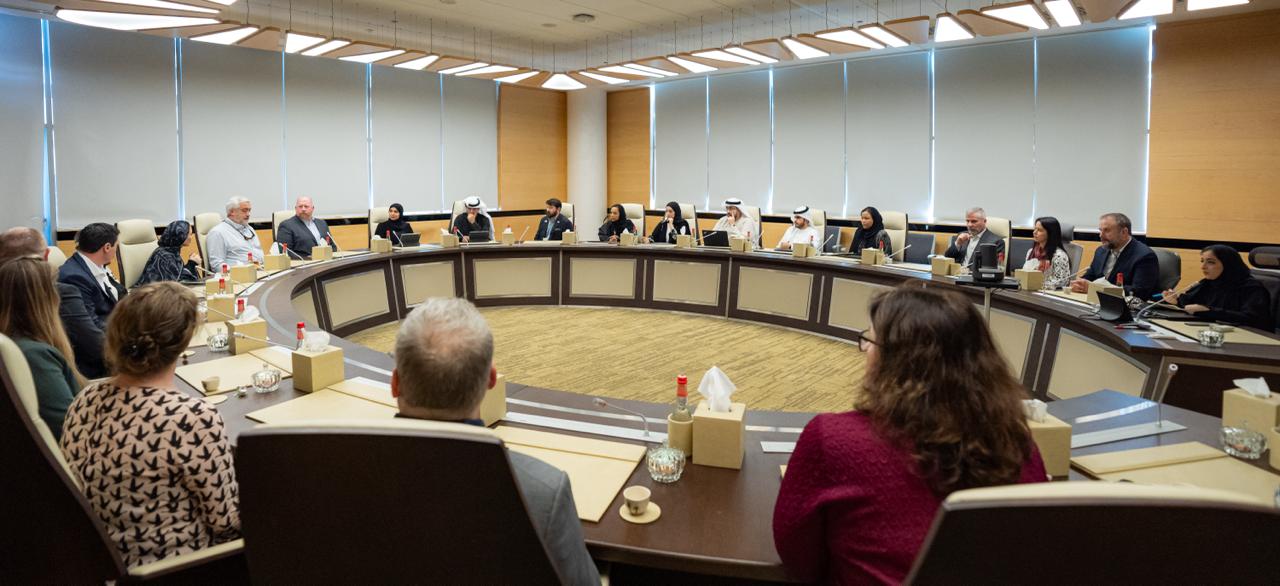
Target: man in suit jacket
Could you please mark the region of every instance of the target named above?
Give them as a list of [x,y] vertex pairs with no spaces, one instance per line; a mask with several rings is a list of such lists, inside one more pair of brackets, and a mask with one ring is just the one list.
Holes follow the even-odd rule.
[[1118,275],[1123,275],[1125,293],[1146,301],[1159,291],[1159,263],[1155,252],[1143,243],[1133,238],[1131,232],[1131,220],[1123,213],[1107,213],[1099,218],[1099,233],[1102,244],[1096,251],[1089,268],[1082,277],[1071,282],[1071,290],[1080,293],[1087,292],[1089,282],[1101,278],[1113,284],[1117,283]]
[[572,222],[561,214],[562,202],[556,198],[551,198],[546,201],[546,215],[541,219],[535,236],[535,240],[562,240],[563,232],[573,230]]
[[[76,366],[80,373],[89,379],[102,377],[108,374],[103,358],[103,348],[104,332],[92,313],[86,305],[79,287],[58,281],[57,286],[60,297],[60,318],[75,355]],[[49,252],[45,239],[37,230],[27,227],[14,227],[0,234],[0,261],[23,256],[36,256],[47,260]]]
[[[314,208],[311,198],[304,196],[298,198],[295,205],[295,215],[279,224],[274,239],[305,258],[309,258],[313,247],[325,242],[325,237],[330,235],[329,228],[323,219],[314,218]],[[337,251],[336,244],[329,242],[330,247]]]
[[114,226],[104,223],[91,223],[80,230],[76,236],[76,251],[59,269],[58,281],[76,287],[97,326],[105,332],[107,318],[117,303],[126,293],[125,288],[115,280],[108,267],[114,258],[118,242],[118,231]]
[[973,269],[978,245],[989,243],[996,244],[1000,263],[1004,264],[1005,250],[1005,243],[1004,239],[986,230],[987,220],[984,209],[979,206],[966,211],[966,223],[967,231],[960,234],[953,238],[944,255],[954,260],[969,269]]
[[[480,418],[480,404],[487,389],[495,387],[497,374],[493,362],[494,343],[491,331],[474,305],[461,298],[432,298],[413,310],[402,324],[397,336],[391,390],[398,403],[399,417],[484,426]],[[568,477],[564,472],[536,458],[509,451],[508,457],[531,520],[563,584],[584,585],[599,584],[598,572],[586,549]],[[462,527],[459,531],[491,531],[486,527]]]

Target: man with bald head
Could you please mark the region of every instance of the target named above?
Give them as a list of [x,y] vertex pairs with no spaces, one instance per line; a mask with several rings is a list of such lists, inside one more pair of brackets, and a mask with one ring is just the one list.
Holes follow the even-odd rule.
[[[310,197],[300,196],[295,203],[295,215],[279,224],[274,239],[305,258],[309,258],[313,247],[326,242],[326,237],[330,235],[329,228],[324,220],[313,217],[315,209]],[[336,250],[336,245],[332,244],[331,239],[327,243]]]
[[[90,379],[103,377],[108,374],[103,358],[103,347],[104,333],[82,296],[81,290],[74,285],[58,281],[57,286],[60,298],[60,317],[74,353],[76,366],[81,374]],[[13,258],[29,256],[47,260],[49,252],[44,237],[38,231],[28,227],[15,227],[0,233],[0,263]]]

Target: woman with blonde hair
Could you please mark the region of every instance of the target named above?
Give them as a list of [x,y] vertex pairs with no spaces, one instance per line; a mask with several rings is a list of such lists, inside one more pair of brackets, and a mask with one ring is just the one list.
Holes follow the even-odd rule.
[[939,287],[901,287],[875,297],[870,306],[871,328],[860,335],[859,348],[866,353],[866,373],[854,411],[818,415],[806,426],[797,443],[780,488],[773,519],[775,547],[793,579],[834,583],[899,583],[904,580],[942,501],[951,493],[962,489],[1047,480],[1044,467],[1030,435],[1021,400],[1029,397],[998,350],[987,325],[968,297]]
[[234,474],[232,455],[221,416],[211,405],[178,389],[174,379],[177,362],[200,323],[196,294],[175,282],[159,282],[136,288],[115,307],[107,327],[105,355],[116,376],[86,387],[70,406],[60,446],[68,463],[81,479],[87,499],[106,526],[128,565],[132,566],[202,549],[239,536],[238,486]]
[[75,357],[59,316],[60,299],[52,267],[40,257],[25,256],[8,259],[0,265],[0,332],[14,340],[26,359],[36,388],[39,416],[48,426],[55,439],[60,438],[66,413],[83,382],[75,367]]

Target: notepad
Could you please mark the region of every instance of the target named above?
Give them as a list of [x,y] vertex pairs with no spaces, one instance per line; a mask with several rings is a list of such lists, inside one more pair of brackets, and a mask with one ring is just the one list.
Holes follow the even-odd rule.
[[507,426],[499,426],[494,430],[510,450],[539,459],[565,472],[569,477],[578,515],[582,521],[598,522],[603,517],[646,453],[644,446],[537,431]]
[[1100,480],[1121,481],[1158,485],[1187,485],[1221,490],[1241,494],[1267,506],[1273,506],[1276,491],[1280,486],[1280,476],[1266,471],[1236,459],[1219,450],[1196,441],[1178,444],[1079,457],[1072,460],[1073,464]]
[[[254,354],[262,350],[251,353],[225,357],[203,362],[179,366],[176,371],[177,376],[190,385],[207,395],[233,391],[239,387],[252,385],[252,376],[256,371],[262,370],[264,359]],[[202,381],[210,377],[219,377],[219,385],[216,391],[209,392],[204,389]],[[289,378],[291,375],[288,369],[282,369],[281,378]]]
[[324,420],[380,420],[394,418],[398,410],[392,407],[355,397],[329,389],[324,389],[278,404],[246,414],[247,419],[270,424]]

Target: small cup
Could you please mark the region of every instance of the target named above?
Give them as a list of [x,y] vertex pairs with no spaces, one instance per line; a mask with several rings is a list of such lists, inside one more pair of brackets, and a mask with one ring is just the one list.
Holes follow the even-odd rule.
[[218,390],[220,383],[220,377],[214,376],[213,377],[209,377],[202,380],[202,384],[206,392],[215,392]]
[[623,495],[629,513],[633,516],[641,516],[647,511],[651,496],[651,492],[649,488],[641,486],[631,486],[623,490]]

